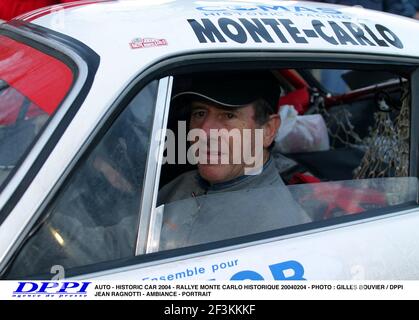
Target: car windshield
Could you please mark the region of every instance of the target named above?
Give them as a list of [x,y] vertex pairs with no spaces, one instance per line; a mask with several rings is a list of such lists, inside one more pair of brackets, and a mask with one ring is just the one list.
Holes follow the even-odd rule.
[[69,91],[73,81],[73,74],[70,68],[61,61],[36,49],[0,34],[0,187],[13,170],[23,158],[25,153],[29,151],[31,145],[45,125],[47,121],[61,103]]

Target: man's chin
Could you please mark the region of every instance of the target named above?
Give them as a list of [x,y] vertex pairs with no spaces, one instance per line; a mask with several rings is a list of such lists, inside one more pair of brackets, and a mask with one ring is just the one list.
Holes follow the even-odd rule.
[[231,171],[228,169],[229,165],[213,164],[199,164],[198,166],[198,170],[201,177],[205,180],[212,184],[224,182],[228,180],[228,175],[227,173]]

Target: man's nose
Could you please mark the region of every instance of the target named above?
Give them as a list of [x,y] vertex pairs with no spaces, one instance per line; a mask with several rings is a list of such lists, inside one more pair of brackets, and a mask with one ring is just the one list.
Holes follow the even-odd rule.
[[220,122],[216,117],[212,116],[207,116],[202,122],[200,126],[200,129],[204,130],[204,132],[208,135],[210,134],[210,130],[213,129],[220,129],[222,128],[222,124]]

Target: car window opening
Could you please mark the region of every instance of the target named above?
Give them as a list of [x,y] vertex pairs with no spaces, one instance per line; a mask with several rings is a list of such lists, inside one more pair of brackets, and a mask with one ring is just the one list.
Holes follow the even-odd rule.
[[[369,210],[389,207],[417,200],[417,177],[409,177],[410,109],[409,80],[398,74],[379,70],[358,71],[352,70],[315,69],[311,70],[281,69],[266,71],[276,79],[279,96],[274,107],[280,119],[280,125],[273,144],[268,149],[269,155],[259,176],[268,175],[259,181],[250,175],[226,175],[224,180],[217,179],[217,174],[223,175],[223,165],[176,163],[175,159],[180,160],[188,157],[178,154],[185,151],[178,147],[171,155],[168,147],[166,155],[168,161],[162,168],[158,206],[164,204],[163,225],[159,250],[164,250],[206,243],[348,215],[361,214]],[[209,129],[233,129],[235,120],[225,121],[221,114],[230,108],[237,113],[237,105],[251,100],[253,85],[258,89],[257,81],[264,83],[264,78],[253,72],[243,72],[237,77],[224,71],[183,75],[175,78],[171,111],[168,128],[176,137],[166,141],[176,144],[185,129],[203,129],[203,135],[209,135]],[[311,87],[304,78],[307,73],[318,82]],[[234,100],[241,86],[244,98]],[[277,185],[271,177],[276,173],[280,179]],[[213,152],[207,140],[209,151],[208,158]],[[205,107],[196,109],[197,101]],[[189,140],[190,148],[198,143]],[[221,158],[222,152],[214,156]],[[230,81],[236,81],[237,87]]]

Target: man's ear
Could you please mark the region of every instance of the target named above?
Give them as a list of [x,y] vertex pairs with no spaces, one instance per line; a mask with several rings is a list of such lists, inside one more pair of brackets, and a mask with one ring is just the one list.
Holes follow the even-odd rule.
[[261,127],[264,129],[263,133],[264,135],[263,140],[264,138],[263,144],[264,148],[268,148],[272,143],[275,137],[280,126],[281,121],[279,115],[277,114],[273,114],[269,116],[269,120]]

